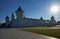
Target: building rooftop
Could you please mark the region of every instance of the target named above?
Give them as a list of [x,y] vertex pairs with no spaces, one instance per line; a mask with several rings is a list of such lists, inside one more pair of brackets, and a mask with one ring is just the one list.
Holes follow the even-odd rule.
[[19,7],[16,11],[23,11],[20,6]]

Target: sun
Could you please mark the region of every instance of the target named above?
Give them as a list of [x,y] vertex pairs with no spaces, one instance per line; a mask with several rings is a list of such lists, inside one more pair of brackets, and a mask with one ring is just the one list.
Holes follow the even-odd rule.
[[59,6],[53,5],[55,6],[51,6],[50,11],[53,13],[58,13],[59,11]]

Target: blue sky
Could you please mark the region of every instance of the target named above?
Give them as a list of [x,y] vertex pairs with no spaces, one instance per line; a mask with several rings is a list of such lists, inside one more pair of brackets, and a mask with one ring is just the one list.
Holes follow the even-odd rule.
[[[41,16],[45,19],[51,19],[49,18],[53,15],[51,14],[50,14],[49,10],[52,4],[56,4],[60,5],[60,0],[0,0],[0,22],[4,22],[5,21],[5,17],[8,15],[11,19],[11,13],[14,12],[16,18],[15,10],[17,10],[20,5],[24,11],[25,17],[31,18],[35,18],[39,19]],[[58,12],[58,15],[54,15],[54,16],[57,21],[60,20],[60,14],[59,16],[60,12]]]

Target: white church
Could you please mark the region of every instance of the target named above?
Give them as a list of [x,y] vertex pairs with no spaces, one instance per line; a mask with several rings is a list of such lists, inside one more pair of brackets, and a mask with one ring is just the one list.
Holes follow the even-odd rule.
[[11,19],[10,21],[8,16],[7,15],[5,21],[6,25],[6,27],[9,23],[11,27],[19,27],[32,26],[39,26],[52,25],[56,23],[56,22],[54,18],[54,16],[52,16],[50,20],[45,20],[41,17],[40,19],[28,18],[24,16],[24,12],[21,8],[20,6],[15,12],[16,12],[16,16],[17,18],[15,20],[14,13],[12,13],[11,18]]

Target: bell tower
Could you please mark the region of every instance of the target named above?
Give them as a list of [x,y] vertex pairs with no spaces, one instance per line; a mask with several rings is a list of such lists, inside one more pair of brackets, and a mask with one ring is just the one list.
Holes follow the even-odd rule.
[[17,19],[19,20],[23,19],[23,15],[24,11],[22,10],[20,6],[19,7],[15,12],[16,12]]
[[7,27],[9,23],[10,23],[9,18],[7,15],[6,18],[5,17],[6,20],[5,22],[6,24]]
[[51,20],[51,24],[52,23],[56,22],[54,16],[52,16],[50,22]]
[[11,20],[11,21],[15,19],[14,14],[12,11]]

